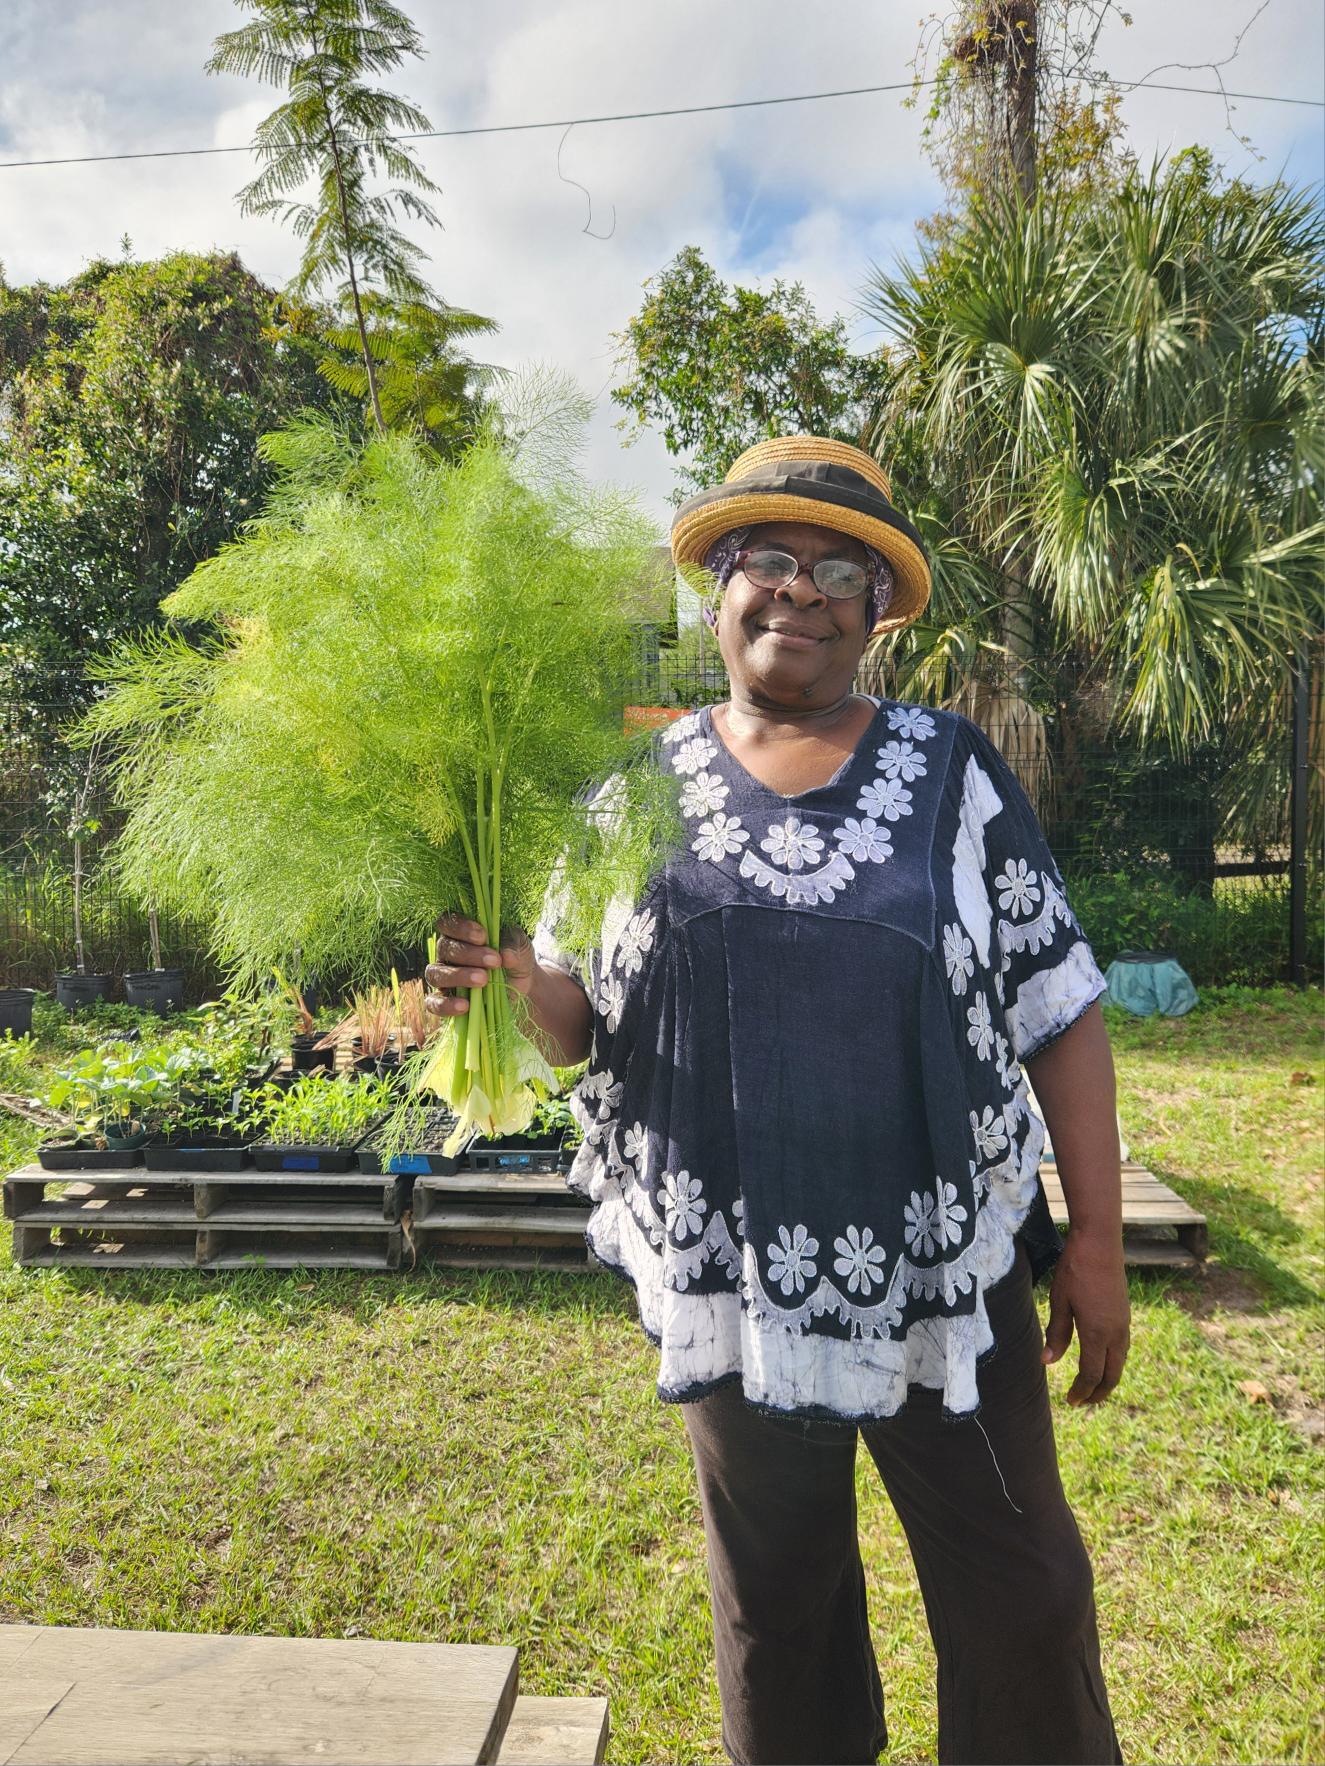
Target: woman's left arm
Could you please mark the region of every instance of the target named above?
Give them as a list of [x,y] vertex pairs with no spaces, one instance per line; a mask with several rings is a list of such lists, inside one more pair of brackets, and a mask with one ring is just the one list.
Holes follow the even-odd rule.
[[1091,1005],[1059,1038],[1024,1063],[1048,1128],[1070,1220],[1065,1247],[1053,1277],[1043,1360],[1052,1364],[1066,1353],[1075,1327],[1079,1345],[1078,1373],[1066,1397],[1069,1404],[1100,1403],[1118,1386],[1129,1347],[1129,1302],[1122,1250],[1121,1181],[1114,1070],[1107,1033],[1098,1002]]

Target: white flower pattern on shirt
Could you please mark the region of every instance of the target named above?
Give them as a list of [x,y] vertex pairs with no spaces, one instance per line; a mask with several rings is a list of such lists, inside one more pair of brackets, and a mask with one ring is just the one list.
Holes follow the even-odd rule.
[[994,1044],[994,1032],[990,1008],[987,997],[982,993],[976,995],[975,1004],[967,1010],[968,1029],[967,1040],[976,1049],[979,1059],[987,1060]]
[[790,815],[780,824],[770,825],[767,837],[759,843],[762,850],[768,853],[773,863],[793,871],[799,871],[818,862],[824,846],[823,840],[797,816]]
[[702,1217],[708,1206],[702,1196],[700,1183],[683,1170],[675,1173],[663,1173],[662,1180],[664,1203],[669,1230],[676,1239],[681,1240],[698,1234],[702,1226]]
[[908,1247],[914,1256],[931,1256],[934,1246],[934,1224],[935,1204],[933,1195],[927,1191],[923,1196],[917,1191],[912,1191],[909,1204],[904,1208],[904,1226]]
[[602,977],[598,1003],[598,1011],[605,1021],[609,1033],[614,1033],[617,1029],[624,1002],[624,988],[620,975],[610,971]]
[[967,1210],[957,1203],[957,1190],[955,1185],[940,1179],[936,1179],[936,1188],[933,1217],[934,1223],[933,1231],[936,1244],[941,1252],[947,1244],[956,1244],[960,1242],[962,1224],[967,1220]]
[[1040,900],[1040,890],[1038,886],[1038,873],[1028,867],[1024,859],[1008,860],[1005,869],[993,880],[998,893],[999,906],[1005,911],[1010,911],[1014,917],[1033,913]]
[[877,779],[871,784],[863,787],[856,806],[860,811],[876,819],[881,817],[891,822],[912,814],[912,793],[897,779]]
[[677,774],[694,775],[700,773],[717,755],[718,750],[714,743],[700,736],[695,736],[679,744],[672,757],[672,767]]
[[803,1291],[807,1282],[814,1279],[816,1272],[814,1258],[819,1248],[818,1241],[809,1235],[805,1225],[797,1225],[790,1234],[785,1226],[778,1226],[779,1242],[768,1245],[769,1279],[780,1287],[784,1295]]
[[944,929],[943,938],[943,947],[946,970],[953,994],[959,996],[965,993],[967,982],[974,974],[971,940],[964,933],[959,923],[955,922]]
[[834,830],[834,837],[843,853],[849,858],[859,862],[884,863],[893,853],[890,830],[879,827],[873,819],[867,817],[859,821],[854,818],[847,818],[842,826]]
[[970,1111],[970,1120],[972,1133],[981,1157],[991,1161],[1008,1146],[1003,1113],[994,1111],[992,1106],[985,1106],[982,1116]]
[[889,727],[907,739],[926,740],[935,733],[936,726],[932,716],[918,707],[897,706],[889,709],[888,714]]
[[740,851],[742,846],[749,838],[749,833],[742,827],[738,819],[718,812],[709,820],[701,824],[698,837],[692,844],[692,849],[703,862],[718,863],[726,856]]
[[883,774],[890,779],[901,779],[909,783],[927,773],[927,762],[923,752],[915,748],[912,742],[893,740],[877,750],[878,763]]
[[653,946],[657,918],[651,913],[642,910],[633,915],[622,932],[617,948],[616,961],[627,976],[639,973],[644,965],[644,959]]
[[691,819],[697,816],[705,816],[722,809],[729,795],[729,787],[723,783],[718,775],[702,770],[693,779],[687,779],[682,789],[681,812],[684,818]]
[[861,1229],[849,1224],[844,1235],[835,1239],[834,1248],[839,1254],[834,1263],[835,1272],[846,1278],[849,1291],[868,1297],[873,1287],[883,1282],[884,1246],[873,1242],[873,1231],[868,1226]]

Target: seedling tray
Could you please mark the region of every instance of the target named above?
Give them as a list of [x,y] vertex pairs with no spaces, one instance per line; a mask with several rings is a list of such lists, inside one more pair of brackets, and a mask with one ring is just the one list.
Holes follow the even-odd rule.
[[50,1171],[101,1170],[123,1170],[139,1167],[142,1163],[142,1149],[104,1148],[62,1145],[38,1148],[38,1160],[43,1169]]
[[143,1148],[143,1161],[147,1169],[159,1171],[197,1171],[207,1173],[232,1172],[247,1169],[252,1162],[249,1146],[203,1137],[190,1140],[150,1143]]
[[261,1170],[275,1171],[344,1173],[356,1166],[357,1143],[353,1146],[284,1145],[268,1143],[260,1143],[250,1148],[256,1167]]
[[357,1156],[360,1170],[367,1175],[421,1175],[428,1174],[451,1175],[462,1167],[467,1149],[463,1145],[457,1153],[449,1154],[440,1150],[440,1145],[454,1128],[456,1119],[451,1112],[444,1110],[429,1111],[427,1130],[423,1138],[434,1145],[417,1150],[405,1150],[393,1156],[387,1165],[382,1164],[380,1149],[375,1139],[361,1143]]
[[471,1170],[522,1172],[555,1172],[562,1168],[562,1145],[565,1134],[563,1130],[552,1134],[507,1136],[500,1140],[476,1139],[470,1143],[466,1156],[466,1164]]

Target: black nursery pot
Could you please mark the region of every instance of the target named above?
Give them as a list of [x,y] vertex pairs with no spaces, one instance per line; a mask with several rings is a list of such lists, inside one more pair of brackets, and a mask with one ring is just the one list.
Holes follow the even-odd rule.
[[184,977],[183,969],[164,969],[127,973],[123,977],[125,1002],[135,1007],[152,1009],[163,1015],[183,1009]]
[[323,1034],[319,1032],[308,1035],[296,1035],[292,1041],[292,1066],[298,1071],[305,1072],[324,1067],[334,1067],[335,1047],[321,1048],[315,1046]]
[[108,974],[81,974],[75,973],[56,975],[56,999],[58,1004],[68,1010],[75,1010],[100,1000],[108,1000],[113,978]]
[[31,1032],[35,990],[26,988],[2,988],[0,992],[0,1036],[9,1031],[17,1038]]

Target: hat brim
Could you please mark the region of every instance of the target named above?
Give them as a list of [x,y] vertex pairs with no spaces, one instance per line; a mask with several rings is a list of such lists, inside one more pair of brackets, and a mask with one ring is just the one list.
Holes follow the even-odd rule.
[[931,595],[931,576],[916,530],[898,512],[881,510],[874,498],[867,499],[829,484],[784,479],[775,486],[762,487],[740,480],[699,493],[681,506],[673,525],[671,538],[673,558],[679,569],[702,567],[710,547],[731,529],[782,521],[808,523],[848,535],[876,549],[893,569],[896,584],[886,614],[872,629],[871,636],[902,628],[921,615]]

